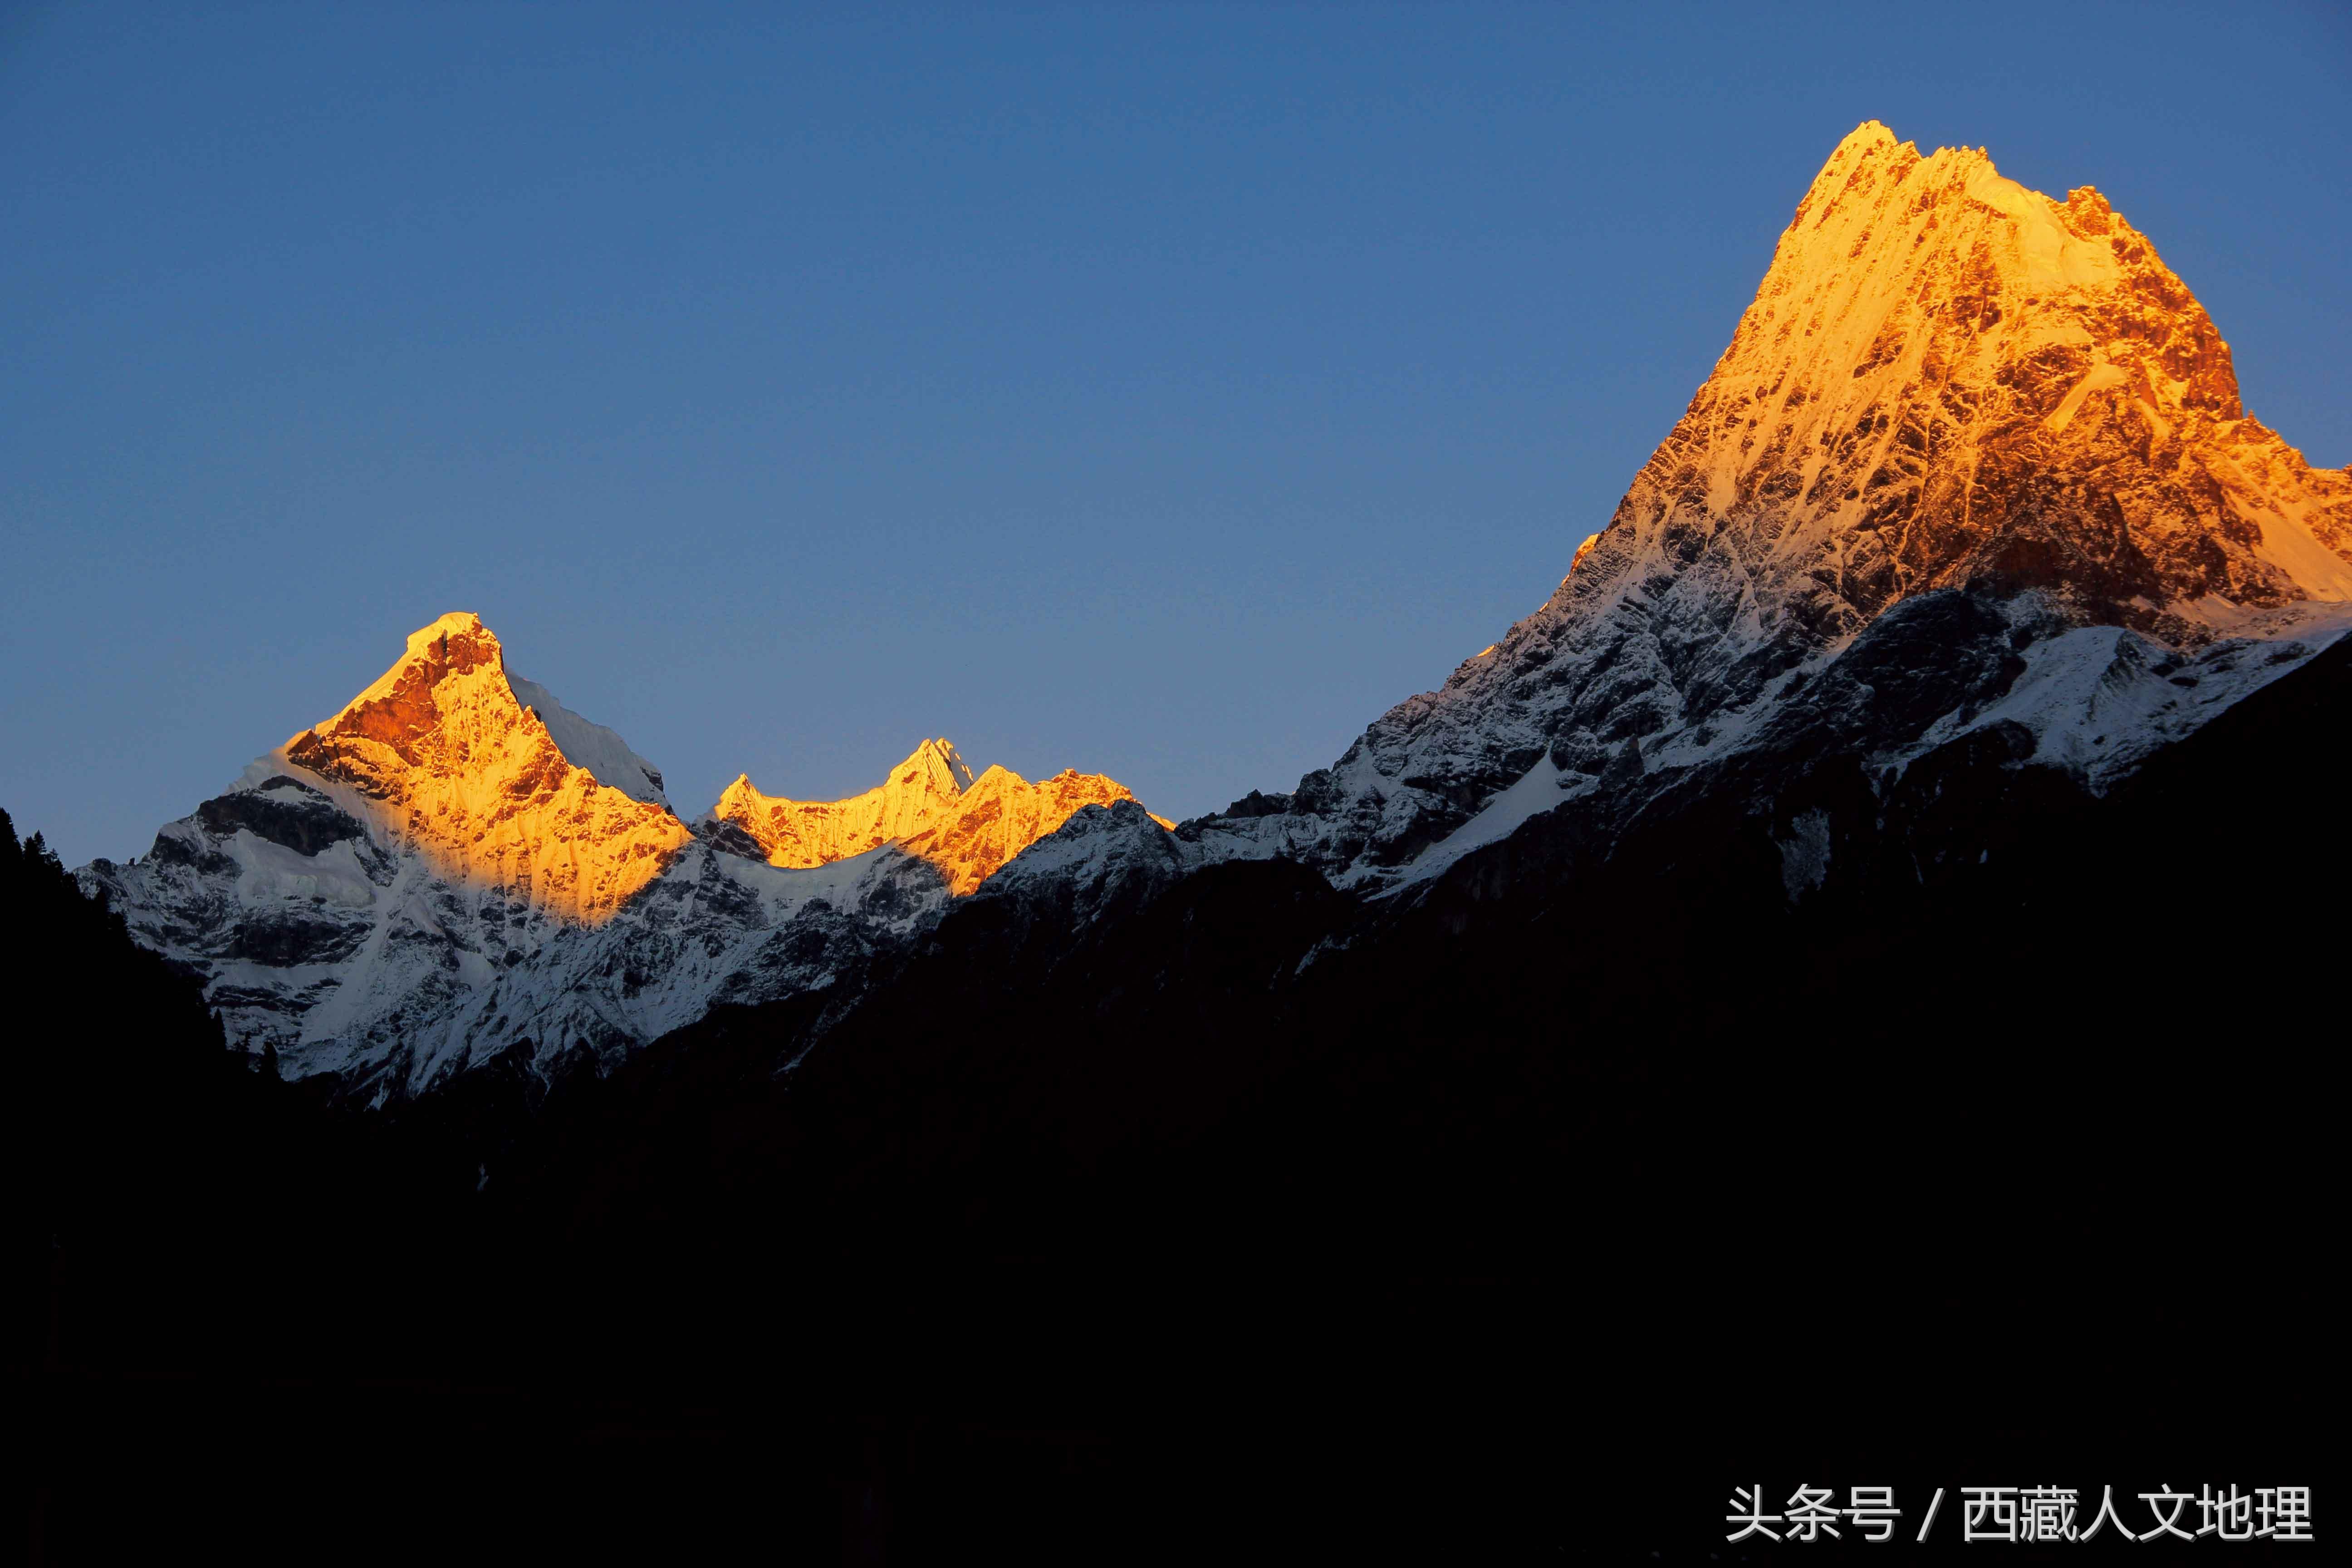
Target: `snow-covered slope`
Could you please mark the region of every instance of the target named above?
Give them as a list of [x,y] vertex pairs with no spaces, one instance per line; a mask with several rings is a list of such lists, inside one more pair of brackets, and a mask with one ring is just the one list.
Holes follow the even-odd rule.
[[1773,736],[1780,710],[1895,606],[1951,593],[1998,605],[2015,654],[1937,688],[1949,706],[1916,713],[1886,701],[1850,715],[1838,739],[1895,763],[1999,711],[2027,722],[2049,757],[2081,770],[2089,787],[2340,637],[2352,589],[2352,473],[2318,469],[2242,410],[2228,350],[2207,314],[2142,237],[2087,187],[2056,202],[2001,177],[1981,150],[1945,149],[1927,158],[1874,121],[1843,141],[1802,199],[1728,348],[1601,532],[1583,541],[1549,600],[1432,692],[1407,699],[1289,796],[1258,797],[1181,831],[1206,858],[1285,854],[1317,864],[1340,884],[1369,892],[1412,882],[1559,804],[1622,816],[1675,780]]
[[[543,688],[508,674],[499,641],[472,615],[450,615],[413,634],[400,660],[337,714],[256,761],[228,790],[160,832],[149,854],[124,866],[100,859],[79,873],[86,889],[110,897],[139,938],[201,974],[234,1039],[276,1049],[289,1072],[333,1072],[388,1093],[413,1092],[447,1073],[523,1046],[540,1064],[583,1049],[601,1059],[698,1017],[714,1003],[761,1001],[832,985],[935,921],[950,900],[1088,799],[1130,797],[1110,780],[1081,780],[1066,802],[1048,784],[1031,787],[996,768],[944,798],[949,810],[866,813],[860,804],[903,793],[900,777],[857,801],[805,808],[873,830],[833,837],[779,865],[731,823],[713,817],[698,836],[668,808],[658,773],[611,731],[565,710]],[[1038,795],[1024,817],[991,779]],[[935,742],[916,754],[958,769],[950,750]]]
[[635,752],[614,730],[588,721],[561,705],[543,686],[509,673],[508,683],[517,701],[533,711],[568,761],[577,767],[640,801],[667,807],[661,773],[646,759]]

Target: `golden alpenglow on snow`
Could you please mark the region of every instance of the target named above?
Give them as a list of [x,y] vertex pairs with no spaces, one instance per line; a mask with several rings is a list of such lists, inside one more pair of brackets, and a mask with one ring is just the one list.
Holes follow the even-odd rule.
[[2243,409],[2230,351],[2209,314],[2139,233],[2087,185],[2057,201],[2002,176],[1981,148],[1920,151],[1874,120],[1843,138],[1797,204],[1753,300],[1704,384],[1546,602],[1429,692],[1408,698],[1372,723],[1345,755],[1265,808],[1202,822],[1185,839],[1207,858],[1281,854],[1326,868],[1343,886],[1368,889],[1427,877],[1568,800],[1627,803],[1769,738],[1807,687],[1891,615],[1947,595],[2010,623],[1986,668],[2025,674],[1949,702],[1870,746],[1895,762],[1979,726],[2016,722],[2038,756],[2106,782],[2326,647],[2352,625],[2352,472],[2319,468]]
[[805,802],[764,795],[743,775],[726,789],[711,816],[740,826],[754,839],[772,865],[792,868],[820,866],[891,843],[940,869],[954,894],[968,894],[1014,856],[1088,805],[1107,805],[1136,798],[1125,786],[1108,777],[1068,770],[1034,784],[999,765],[975,778],[948,740],[927,740],[877,788],[838,802]]
[[1928,156],[1871,121],[1841,142],[1797,208],[1754,300],[1709,379],[1639,476],[1597,547],[1601,580],[1702,523],[1701,539],[1728,531],[1774,587],[1820,586],[1790,596],[1788,612],[1846,636],[1900,597],[1972,581],[2053,588],[2095,615],[2179,642],[2238,625],[2247,609],[2352,595],[2352,476],[2319,469],[2243,410],[2229,350],[2208,314],[2144,237],[2087,185],[2059,202],[2001,176],[1982,149],[1944,148]]
[[1015,857],[1088,807],[1115,808],[1173,844],[1121,784],[1071,771],[1034,785],[999,767],[973,776],[944,741],[927,742],[879,787],[845,803],[771,801],[741,781],[692,826],[671,809],[661,772],[614,733],[509,669],[500,642],[476,615],[449,614],[410,636],[403,657],[341,711],[256,760],[226,791],[160,831],[146,856],[83,868],[84,887],[110,898],[137,936],[201,975],[232,1039],[277,1050],[291,1073],[337,1073],[372,1095],[407,1094],[512,1048],[541,1065],[585,1051],[602,1063],[699,1016],[715,1002],[752,1005],[834,984],[882,948],[910,942]]
[[[376,825],[425,857],[437,876],[492,889],[575,921],[601,921],[653,879],[694,836],[657,795],[660,776],[609,732],[553,708],[576,738],[561,744],[548,715],[518,694],[545,699],[542,688],[509,678],[499,639],[472,614],[450,614],[409,637],[405,656],[335,717],[289,740],[278,759],[361,796]],[[763,795],[742,775],[722,795],[709,819],[735,824],[751,835],[771,865],[793,869],[825,866],[893,843],[940,868],[955,895],[968,894],[1013,857],[1085,806],[1134,799],[1116,780],[1068,771],[1037,784],[997,766],[976,778],[945,739],[927,741],[877,788],[840,802],[802,802]],[[587,766],[579,731],[595,731],[605,752],[652,800],[603,780]]]
[[279,760],[362,797],[355,805],[385,837],[411,847],[442,878],[488,889],[577,921],[600,921],[652,879],[692,836],[671,810],[612,786],[568,758],[539,711],[520,702],[509,680],[499,639],[472,614],[450,614],[410,636],[404,656],[334,718],[293,737],[278,751]]

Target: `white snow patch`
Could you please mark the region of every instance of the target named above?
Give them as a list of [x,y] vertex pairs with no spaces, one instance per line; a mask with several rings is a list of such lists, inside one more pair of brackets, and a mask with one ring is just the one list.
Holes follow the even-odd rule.
[[2035,644],[2024,651],[2027,668],[2002,698],[1963,722],[1953,714],[1929,727],[1902,753],[1905,762],[1962,734],[2005,721],[2021,722],[2038,738],[2033,761],[2082,772],[2097,792],[2159,747],[2179,740],[2241,700],[2305,663],[2352,630],[2352,605],[2310,602],[2246,618],[2245,636],[2218,641],[2186,660],[2122,627],[2083,626]]
[[1564,803],[1561,772],[1546,752],[1514,784],[1493,796],[1477,815],[1417,857],[1398,879],[1399,885],[1435,876],[1474,850],[1507,838],[1531,818]]
[[241,902],[251,905],[280,900],[308,902],[315,900],[347,909],[366,909],[375,901],[376,889],[360,859],[358,839],[344,839],[309,856],[240,828],[220,846],[239,868],[235,892]]
[[667,806],[661,773],[646,759],[632,750],[615,731],[587,720],[562,706],[545,687],[509,673],[507,680],[518,703],[535,710],[566,760],[606,784],[646,803]]

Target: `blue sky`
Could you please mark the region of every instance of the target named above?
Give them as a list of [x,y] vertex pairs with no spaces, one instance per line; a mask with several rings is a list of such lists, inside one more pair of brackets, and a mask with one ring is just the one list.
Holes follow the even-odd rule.
[[830,12],[677,6],[16,7],[0,13],[0,803],[74,859],[133,854],[264,749],[339,708],[441,611],[478,610],[527,674],[655,759],[690,813],[741,770],[770,792],[825,798],[866,787],[927,734],[1034,777],[1071,765],[1114,774],[1170,816],[1291,783],[1540,602],[1707,373],[1818,163],[1865,117],[1921,143],[1985,145],[2004,172],[2040,190],[2098,185],[2200,295],[2231,343],[2249,406],[2323,464],[2352,463],[2352,21],[2342,5],[1917,7],[992,7]]

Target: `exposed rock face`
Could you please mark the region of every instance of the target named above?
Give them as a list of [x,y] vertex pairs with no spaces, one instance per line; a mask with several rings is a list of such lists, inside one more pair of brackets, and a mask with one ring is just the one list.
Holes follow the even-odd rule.
[[600,1062],[699,1016],[716,1002],[760,1002],[845,984],[882,951],[915,936],[1025,846],[1087,803],[1132,800],[1113,781],[1068,773],[1034,786],[996,768],[974,781],[945,742],[928,742],[877,791],[824,807],[765,800],[740,780],[698,837],[667,806],[659,773],[611,731],[563,709],[544,689],[508,673],[499,642],[474,616],[451,615],[411,636],[403,658],[341,712],[257,761],[229,790],[160,832],[149,855],[124,867],[100,859],[79,873],[85,889],[110,897],[139,939],[201,973],[233,1039],[275,1047],[289,1071],[339,1073],[362,1089],[402,1094],[520,1047],[541,1067],[583,1051]]
[[1798,207],[1755,300],[1706,384],[1547,603],[1433,691],[1410,699],[1376,721],[1339,762],[1304,779],[1281,816],[1230,814],[1186,827],[1206,858],[1289,853],[1362,889],[1398,884],[1567,800],[1629,814],[1674,777],[1757,742],[1780,704],[1899,603],[1953,591],[1997,605],[2010,657],[1967,683],[1939,682],[1935,711],[1870,719],[1871,746],[1895,763],[1978,721],[1994,704],[2084,770],[2092,785],[2340,636],[2352,590],[2352,474],[2314,468],[2242,409],[2228,350],[2207,314],[2139,234],[2087,187],[2057,203],[2001,177],[1980,150],[1947,149],[1927,158],[1872,121],[1840,144]]
[[762,795],[742,775],[728,787],[711,814],[714,821],[733,824],[750,836],[772,865],[793,868],[822,864],[892,843],[940,869],[954,894],[969,894],[1036,839],[1058,828],[1082,807],[1134,800],[1132,793],[1111,778],[1068,770],[1035,784],[998,765],[975,778],[946,739],[928,740],[875,790],[838,802],[799,802]]
[[1734,554],[1781,613],[1823,641],[1853,634],[1896,598],[1941,587],[2042,588],[2094,620],[2196,643],[2252,609],[2352,593],[2352,479],[2310,469],[2292,448],[2243,413],[2228,349],[2206,312],[2138,233],[2087,186],[2060,204],[2000,177],[1981,150],[1945,149],[1926,159],[1874,121],[1843,142],[1798,208],[1760,289],[1714,374],[1622,500],[1578,596],[1591,600],[1632,561],[1693,564],[1717,551]]

